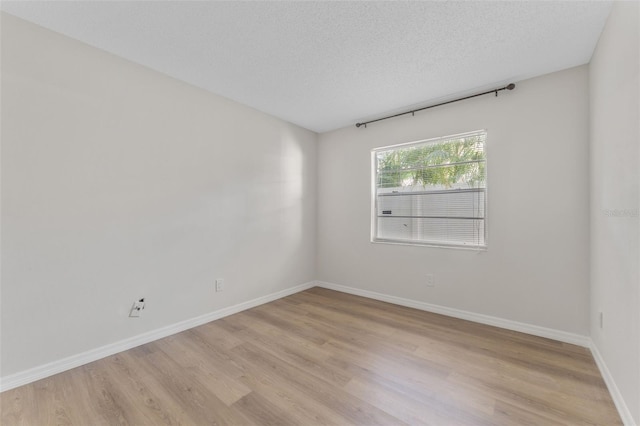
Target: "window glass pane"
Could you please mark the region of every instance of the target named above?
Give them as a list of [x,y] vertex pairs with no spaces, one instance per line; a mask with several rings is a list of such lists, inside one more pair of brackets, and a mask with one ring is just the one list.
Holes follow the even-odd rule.
[[486,132],[482,131],[399,146],[374,150],[375,183],[373,239],[377,240],[481,247],[485,245],[486,198]]

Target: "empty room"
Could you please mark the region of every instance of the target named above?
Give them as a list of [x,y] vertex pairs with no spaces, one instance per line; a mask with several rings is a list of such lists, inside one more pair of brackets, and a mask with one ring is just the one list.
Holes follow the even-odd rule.
[[0,424],[8,425],[640,425],[640,3],[636,1],[524,1],[1,1],[0,172]]

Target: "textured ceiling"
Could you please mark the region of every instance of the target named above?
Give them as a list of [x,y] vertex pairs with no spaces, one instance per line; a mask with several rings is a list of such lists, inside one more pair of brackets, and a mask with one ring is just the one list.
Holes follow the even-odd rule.
[[426,105],[434,101],[587,63],[590,59],[612,4],[607,1],[393,2],[300,2],[74,1],[66,2],[2,1],[2,10],[143,65],[317,132],[324,132],[409,107]]

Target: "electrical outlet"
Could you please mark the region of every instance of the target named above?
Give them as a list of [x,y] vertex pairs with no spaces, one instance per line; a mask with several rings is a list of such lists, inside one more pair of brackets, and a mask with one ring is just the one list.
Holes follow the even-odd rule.
[[433,274],[427,274],[426,277],[426,286],[429,287],[435,287],[435,275]]
[[220,292],[224,290],[224,280],[222,279],[216,279],[215,284],[215,290],[216,292]]
[[603,313],[601,310],[599,313],[599,326],[602,330],[603,328]]
[[130,312],[129,317],[140,317],[141,315],[142,310],[144,310],[145,306],[145,300],[146,299],[142,298],[134,302]]

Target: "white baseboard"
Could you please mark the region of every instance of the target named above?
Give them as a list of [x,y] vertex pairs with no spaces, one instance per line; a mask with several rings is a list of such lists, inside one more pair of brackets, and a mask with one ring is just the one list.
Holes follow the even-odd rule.
[[630,411],[623,398],[603,358],[594,342],[590,338],[590,349],[597,365],[606,384],[610,394],[625,426],[637,426]]
[[581,335],[519,322],[505,319],[442,306],[394,296],[346,286],[327,282],[317,281],[316,286],[373,299],[430,312],[498,327],[510,330],[547,338],[584,347],[589,348],[591,340],[588,336]]
[[314,282],[309,282],[257,298],[232,306],[224,308],[190,319],[186,320],[158,329],[154,330],[120,341],[52,362],[4,377],[0,378],[0,392],[12,389],[109,356],[180,332],[266,303],[267,303],[316,286]]
[[637,426],[615,382],[596,345],[589,337],[538,326],[433,304],[322,281],[316,281],[303,284],[273,293],[161,328],[59,360],[0,378],[0,392],[3,392],[106,357],[198,326],[311,288],[315,286],[421,310],[494,326],[589,348],[592,354],[625,426]]
[[626,426],[637,426],[598,349],[589,337],[486,315],[451,308],[332,283],[319,281],[306,283],[225,308],[123,340],[8,376],[0,378],[0,393],[103,358],[186,330],[308,289],[316,286],[422,310],[538,336],[586,347],[590,349],[621,417]]

